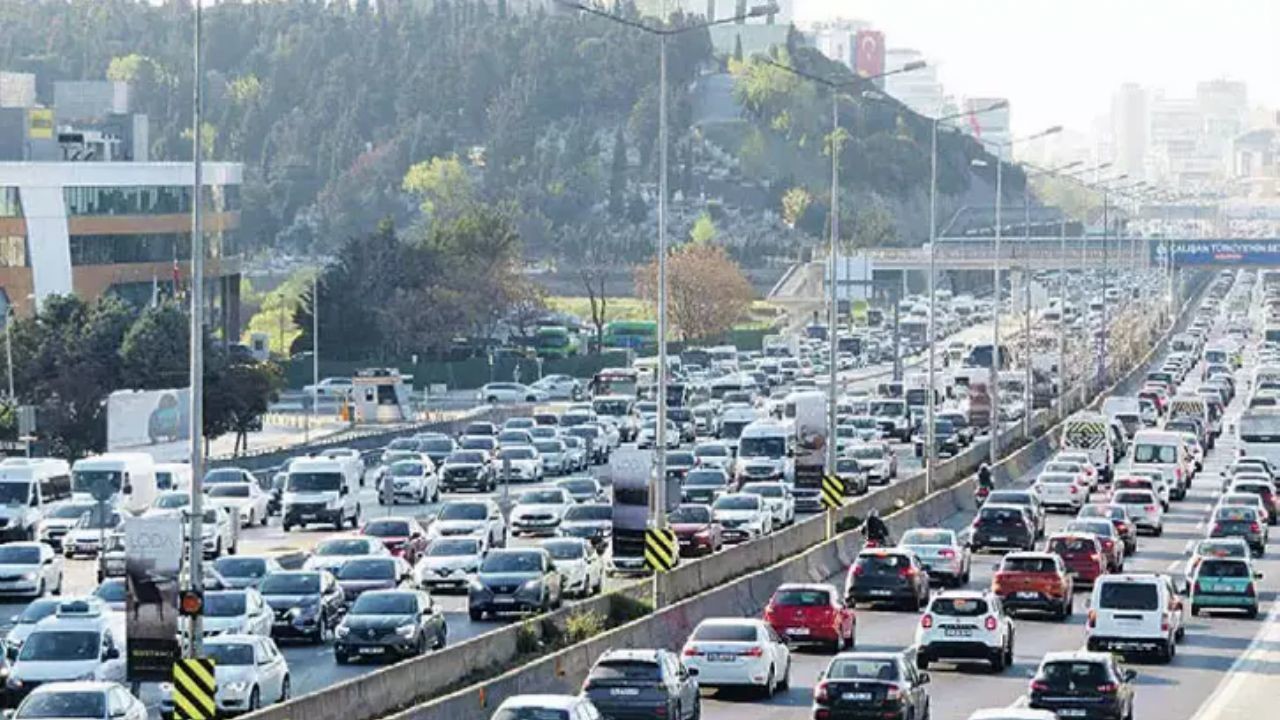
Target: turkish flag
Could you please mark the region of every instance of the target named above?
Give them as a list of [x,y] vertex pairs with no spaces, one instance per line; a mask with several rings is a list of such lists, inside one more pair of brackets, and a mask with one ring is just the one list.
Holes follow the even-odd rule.
[[855,70],[861,77],[869,77],[879,75],[884,72],[885,50],[883,33],[878,31],[863,30],[857,32],[855,37],[857,49],[855,59]]

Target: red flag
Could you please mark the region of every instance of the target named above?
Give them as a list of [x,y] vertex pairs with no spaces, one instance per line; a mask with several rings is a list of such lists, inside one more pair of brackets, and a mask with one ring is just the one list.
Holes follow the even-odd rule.
[[981,126],[978,119],[976,111],[971,110],[968,116],[972,132],[975,138],[980,140],[982,135],[981,130]]
[[173,261],[172,271],[173,281],[173,291],[175,296],[180,292],[181,280],[181,271],[179,263],[176,256]]
[[855,41],[857,49],[855,57],[855,68],[857,73],[863,77],[872,77],[884,73],[885,51],[883,32],[866,30],[856,32]]

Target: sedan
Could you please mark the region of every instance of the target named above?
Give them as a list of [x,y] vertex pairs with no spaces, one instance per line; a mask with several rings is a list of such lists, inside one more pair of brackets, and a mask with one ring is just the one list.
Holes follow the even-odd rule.
[[532,444],[502,446],[498,453],[499,472],[504,482],[523,481],[537,483],[542,482],[545,472],[543,461],[541,456]]
[[757,495],[741,493],[731,493],[722,495],[716,499],[712,507],[714,519],[724,528],[724,540],[728,543],[743,542],[769,534],[773,531],[772,516],[765,504],[763,498]]
[[214,566],[232,589],[256,588],[263,578],[271,573],[282,571],[282,567],[274,558],[263,556],[255,556],[241,555],[239,556],[226,556],[215,561]]
[[705,556],[717,552],[724,547],[724,529],[715,518],[713,510],[709,505],[685,503],[680,505],[667,516],[670,526],[677,538],[681,555],[687,557]]
[[391,553],[378,537],[338,537],[325,540],[318,544],[312,555],[304,562],[303,570],[325,570],[335,574],[349,560],[360,557],[390,557]]
[[233,635],[251,635],[270,638],[274,614],[257,590],[246,588],[245,589],[204,592],[204,621],[203,628],[205,637],[224,634]]
[[447,640],[447,624],[444,613],[426,592],[414,590],[379,590],[361,594],[335,631],[334,656],[337,664],[345,664],[354,658],[400,658],[422,655],[430,650],[443,648]]
[[1254,557],[1263,557],[1268,539],[1267,527],[1262,520],[1261,512],[1255,508],[1242,506],[1219,506],[1213,511],[1211,527],[1208,534],[1208,538],[1241,538],[1249,545]]
[[63,586],[63,561],[47,543],[33,542],[9,542],[0,547],[0,594],[19,594],[38,598],[48,591],[56,595],[61,593]]
[[532,389],[542,394],[546,399],[569,400],[579,400],[583,395],[583,388],[579,380],[570,376],[561,374],[552,374],[543,377],[530,385]]
[[506,403],[533,403],[544,402],[547,398],[547,393],[523,384],[511,382],[496,382],[487,384],[481,387],[477,394],[478,401],[491,405]]
[[599,481],[590,477],[583,477],[579,478],[570,478],[558,481],[556,486],[564,489],[571,497],[575,503],[590,503],[606,501],[604,490]]
[[541,541],[540,546],[550,554],[562,578],[562,590],[565,596],[584,598],[597,594],[603,589],[604,561],[590,542],[579,538],[569,538],[561,537]]
[[968,583],[970,578],[971,558],[969,547],[961,542],[954,531],[940,528],[920,528],[910,530],[904,533],[899,542],[899,546],[912,551],[918,558],[931,579],[957,587]]
[[767,623],[761,620],[734,618],[710,618],[699,623],[683,647],[682,653],[686,667],[695,672],[702,687],[745,687],[757,689],[765,696],[771,698],[778,689],[789,689],[791,677],[791,653],[786,641]]
[[528,491],[521,495],[511,512],[510,519],[513,535],[554,535],[568,508],[575,504],[568,492],[560,487]]

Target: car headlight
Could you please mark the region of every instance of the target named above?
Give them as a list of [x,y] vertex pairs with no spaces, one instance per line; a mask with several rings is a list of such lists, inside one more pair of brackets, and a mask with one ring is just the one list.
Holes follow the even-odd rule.
[[476,578],[471,578],[468,584],[469,589],[475,591],[484,591],[488,588]]
[[520,590],[522,592],[541,592],[541,579],[533,579],[525,582],[521,585]]
[[33,571],[34,572],[26,572],[21,575],[22,579],[28,581],[34,581],[38,577],[38,573]]
[[245,681],[234,681],[225,685],[226,693],[234,695],[241,695],[245,693],[249,690],[250,684]]
[[343,638],[349,635],[351,629],[344,624],[338,626],[335,630],[335,636],[338,638]]
[[397,627],[395,632],[399,637],[410,638],[414,635],[417,626],[410,624]]

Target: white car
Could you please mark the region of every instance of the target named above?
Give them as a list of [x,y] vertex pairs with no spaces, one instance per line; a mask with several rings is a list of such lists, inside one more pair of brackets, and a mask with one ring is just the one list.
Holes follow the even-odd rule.
[[441,587],[465,588],[469,580],[478,570],[488,547],[484,536],[461,536],[438,538],[431,543],[426,551],[417,562],[413,570],[414,583],[420,588],[431,590]]
[[[652,448],[656,445],[657,423],[656,418],[650,418],[643,421],[636,439],[638,449]],[[678,429],[672,421],[666,420],[665,443],[667,449],[675,449],[679,447],[680,439],[680,434]]]
[[378,537],[339,537],[325,540],[317,545],[312,555],[305,560],[303,570],[324,570],[336,575],[345,562],[355,557],[375,557],[390,556],[390,552]]
[[934,595],[916,628],[917,665],[920,670],[927,669],[930,663],[937,660],[978,660],[988,662],[994,672],[1000,672],[1014,663],[1014,625],[1009,616],[1002,610],[1000,598],[988,591],[947,590]]
[[561,585],[564,596],[587,597],[597,594],[602,590],[605,571],[603,560],[589,541],[580,538],[558,537],[541,541],[541,546],[549,552],[562,578]]
[[224,509],[229,512],[238,512],[241,527],[250,527],[256,524],[266,525],[269,519],[269,511],[270,495],[255,484],[222,484],[209,487],[206,496],[206,505]]
[[[224,552],[235,553],[238,548],[238,531],[231,514],[227,509],[214,506],[205,508],[202,514],[201,530],[202,534],[202,544],[205,557],[210,558],[220,558]],[[189,521],[189,512],[183,511],[184,521]]]
[[151,508],[145,511],[144,515],[149,516],[177,515],[191,505],[190,491],[179,491],[160,492],[152,502]]
[[881,441],[854,444],[847,449],[846,456],[856,459],[871,483],[886,484],[898,476],[898,463],[896,454],[889,443]]
[[1082,473],[1058,472],[1051,471],[1041,473],[1032,484],[1032,488],[1037,494],[1042,505],[1047,509],[1057,507],[1073,512],[1078,511],[1088,500],[1089,487],[1087,479]]
[[433,542],[436,538],[476,535],[486,538],[486,547],[505,547],[508,532],[506,519],[501,509],[495,501],[490,499],[476,499],[474,500],[449,500],[442,504],[434,521],[427,527],[427,540]]
[[700,443],[694,447],[693,452],[697,467],[720,469],[730,473],[734,460],[733,451],[728,443],[713,441]]
[[257,590],[250,588],[233,590],[206,591],[204,595],[204,614],[203,632],[206,637],[225,634],[232,635],[254,635],[264,637],[270,637],[274,615]]
[[567,472],[584,471],[589,468],[589,459],[587,455],[585,441],[581,438],[571,435],[559,438],[565,447],[563,463]]
[[303,391],[306,398],[310,399],[325,398],[340,398],[349,396],[353,390],[353,379],[346,377],[329,377],[321,380],[315,384],[309,384],[305,386]]
[[967,544],[961,542],[955,531],[943,528],[916,528],[904,532],[899,542],[899,546],[914,552],[932,581],[944,582],[956,586],[968,584],[971,572],[971,552]]
[[567,509],[575,504],[573,499],[565,489],[558,487],[526,491],[521,495],[511,512],[510,519],[513,535],[555,535]]
[[[384,483],[391,482],[391,505],[403,501],[420,504],[438,501],[440,493],[439,476],[430,458],[420,453],[416,458],[396,461],[387,467]],[[381,486],[379,492],[385,503],[385,490]]]
[[774,528],[790,525],[795,519],[795,498],[784,483],[778,482],[750,482],[743,485],[740,490],[743,493],[759,495],[764,499],[766,506],[772,515]]
[[79,720],[148,720],[147,707],[120,684],[115,682],[93,681],[81,681],[53,682],[37,686],[9,717],[25,720],[47,720],[51,718],[75,718]]
[[541,391],[520,383],[510,382],[494,382],[482,386],[477,394],[479,401],[490,405],[518,403],[538,403],[547,400],[547,395]]
[[533,441],[533,447],[541,458],[543,466],[543,472],[547,475],[562,475],[576,471],[579,467],[575,459],[571,459],[567,445],[562,439],[543,439]]
[[19,594],[39,598],[47,592],[57,595],[61,593],[63,585],[63,561],[48,544],[34,541],[26,542],[13,542],[0,545],[0,595]]
[[1158,537],[1163,534],[1163,511],[1161,502],[1157,495],[1150,490],[1128,489],[1121,489],[1112,494],[1111,504],[1125,508],[1135,525],[1137,530],[1145,530]]
[[531,388],[544,394],[547,399],[570,400],[577,400],[583,396],[583,389],[580,381],[570,376],[561,374],[551,374],[543,377],[530,385]]
[[699,687],[743,687],[760,688],[770,698],[776,690],[789,688],[791,676],[791,654],[788,646],[769,624],[761,620],[741,618],[714,618],[704,620],[697,626],[683,647],[682,656],[686,667],[696,671]]
[[[215,699],[219,717],[225,717],[244,713],[287,700],[292,694],[289,668],[286,660],[271,638],[245,635],[226,635],[204,640],[204,654],[214,661],[216,689]],[[174,713],[171,684],[162,683],[161,718],[172,718]]]
[[1176,643],[1184,637],[1186,609],[1167,575],[1136,574],[1111,574],[1100,576],[1095,582],[1090,603],[1090,610],[1086,627],[1086,649],[1091,652],[1108,651],[1155,651],[1160,662],[1169,663],[1176,653]]
[[727,493],[717,497],[712,506],[714,520],[723,526],[723,536],[726,543],[736,543],[751,540],[769,534],[773,531],[772,515],[761,496],[743,493]]
[[123,523],[123,517],[118,511],[108,510],[105,514],[95,508],[79,517],[74,524],[63,537],[61,546],[64,557],[71,558],[79,555],[96,556],[104,539]]
[[90,502],[66,501],[50,507],[46,512],[44,518],[37,523],[36,539],[48,543],[56,549],[63,550],[65,536],[71,531],[83,516],[96,508],[96,503]]
[[499,475],[506,481],[520,481],[538,483],[544,479],[545,471],[542,457],[533,445],[510,445],[502,447],[499,451],[497,463]]

